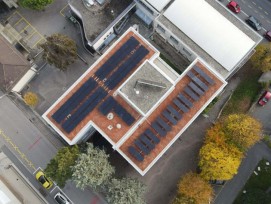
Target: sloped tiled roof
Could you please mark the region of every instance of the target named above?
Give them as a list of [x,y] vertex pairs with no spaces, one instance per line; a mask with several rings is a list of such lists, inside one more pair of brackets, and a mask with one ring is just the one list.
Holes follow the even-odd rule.
[[29,63],[22,54],[17,51],[15,47],[14,47],[7,41],[1,36],[0,37],[0,88],[6,91],[10,91],[12,88],[28,70],[30,68],[30,64]]

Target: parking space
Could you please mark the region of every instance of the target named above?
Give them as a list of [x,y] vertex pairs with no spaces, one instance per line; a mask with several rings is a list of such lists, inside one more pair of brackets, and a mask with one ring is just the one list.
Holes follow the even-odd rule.
[[41,43],[45,42],[46,40],[43,35],[40,34],[24,17],[17,11],[15,11],[7,20],[7,22],[18,32],[10,32],[10,33],[14,38],[18,38],[19,34],[20,35],[31,49],[36,49],[38,44]]

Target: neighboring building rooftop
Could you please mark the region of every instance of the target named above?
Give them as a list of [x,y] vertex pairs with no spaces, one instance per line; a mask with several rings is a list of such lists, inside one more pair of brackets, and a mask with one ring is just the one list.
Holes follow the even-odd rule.
[[86,35],[86,38],[91,41],[91,42],[95,40],[97,36],[103,32],[124,10],[134,1],[130,0],[105,0],[104,4],[101,6],[98,2],[94,1],[94,5],[90,7],[86,7],[83,2],[83,0],[72,0],[68,3],[75,8],[80,14],[84,23],[84,27]]
[[145,0],[158,11],[161,12],[162,10],[171,0]]
[[[59,98],[43,115],[44,119],[71,145],[76,143],[93,127],[103,135],[112,145],[141,175],[145,174],[212,100],[222,90],[226,83],[222,78],[198,59],[193,62],[182,75],[177,74],[159,58],[159,52],[135,31],[131,27],[104,55]],[[144,135],[147,130],[152,133],[152,137]],[[182,94],[186,99],[180,99]],[[145,141],[141,140],[143,136]]]

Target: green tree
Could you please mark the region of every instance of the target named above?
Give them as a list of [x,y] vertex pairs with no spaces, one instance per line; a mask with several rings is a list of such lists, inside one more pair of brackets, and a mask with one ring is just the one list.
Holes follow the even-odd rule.
[[83,189],[87,186],[89,186],[95,189],[99,188],[103,188],[109,181],[115,171],[114,167],[110,165],[109,160],[108,162],[109,155],[106,154],[104,150],[100,150],[99,148],[94,148],[94,147],[91,143],[87,143],[87,148],[85,153],[80,154],[76,162],[76,163],[72,169],[73,169],[72,179],[75,181],[77,187]]
[[45,8],[45,7],[53,2],[53,0],[19,0],[19,4],[23,7],[35,10],[41,10]]
[[253,65],[253,67],[262,71],[262,72],[266,72],[271,70],[271,43],[267,43],[269,44],[261,44],[256,47],[256,53],[251,57],[251,61]]
[[189,198],[189,202],[193,200],[194,204],[207,204],[212,200],[213,194],[213,190],[209,183],[208,183],[202,178],[197,174],[191,172],[186,174],[181,178],[181,179],[178,185],[178,192],[181,196],[185,197],[182,200],[185,198]]
[[260,122],[248,115],[244,114],[232,114],[227,117],[223,122],[222,127],[226,137],[227,142],[233,144],[239,148],[243,152],[247,150],[257,142],[261,139],[261,132],[262,126]]
[[57,182],[60,187],[64,187],[67,180],[71,178],[72,176],[72,171],[71,167],[73,167],[79,155],[79,149],[77,145],[73,145],[75,146],[64,147],[59,150],[53,159],[51,159],[49,163],[45,169],[45,173],[51,178]]
[[43,52],[43,58],[50,64],[52,64],[61,70],[66,70],[69,65],[73,63],[74,63],[77,58],[77,49],[75,41],[74,41],[68,37],[68,36],[57,33],[58,34],[53,34],[53,35],[46,38],[47,40],[46,42],[39,45],[44,51]]
[[25,103],[29,106],[33,107],[37,105],[38,101],[38,97],[35,93],[31,92],[27,92],[23,95],[23,99]]
[[144,184],[137,180],[129,178],[125,178],[119,179],[114,178],[108,183],[107,190],[107,196],[106,196],[108,203],[113,204],[143,204],[147,203],[143,199],[146,188]]
[[241,161],[243,154],[238,148],[233,145],[221,146],[216,145],[218,144],[212,143],[207,143],[201,148],[199,156],[200,158],[199,162],[199,166],[201,169],[201,176],[206,180],[228,180],[232,178],[235,174],[237,174]]

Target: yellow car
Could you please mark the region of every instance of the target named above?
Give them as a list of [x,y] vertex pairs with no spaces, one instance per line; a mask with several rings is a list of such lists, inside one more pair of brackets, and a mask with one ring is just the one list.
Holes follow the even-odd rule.
[[36,179],[41,183],[44,188],[49,189],[53,186],[53,182],[48,178],[45,176],[44,172],[40,170],[40,172],[39,170],[36,174]]

